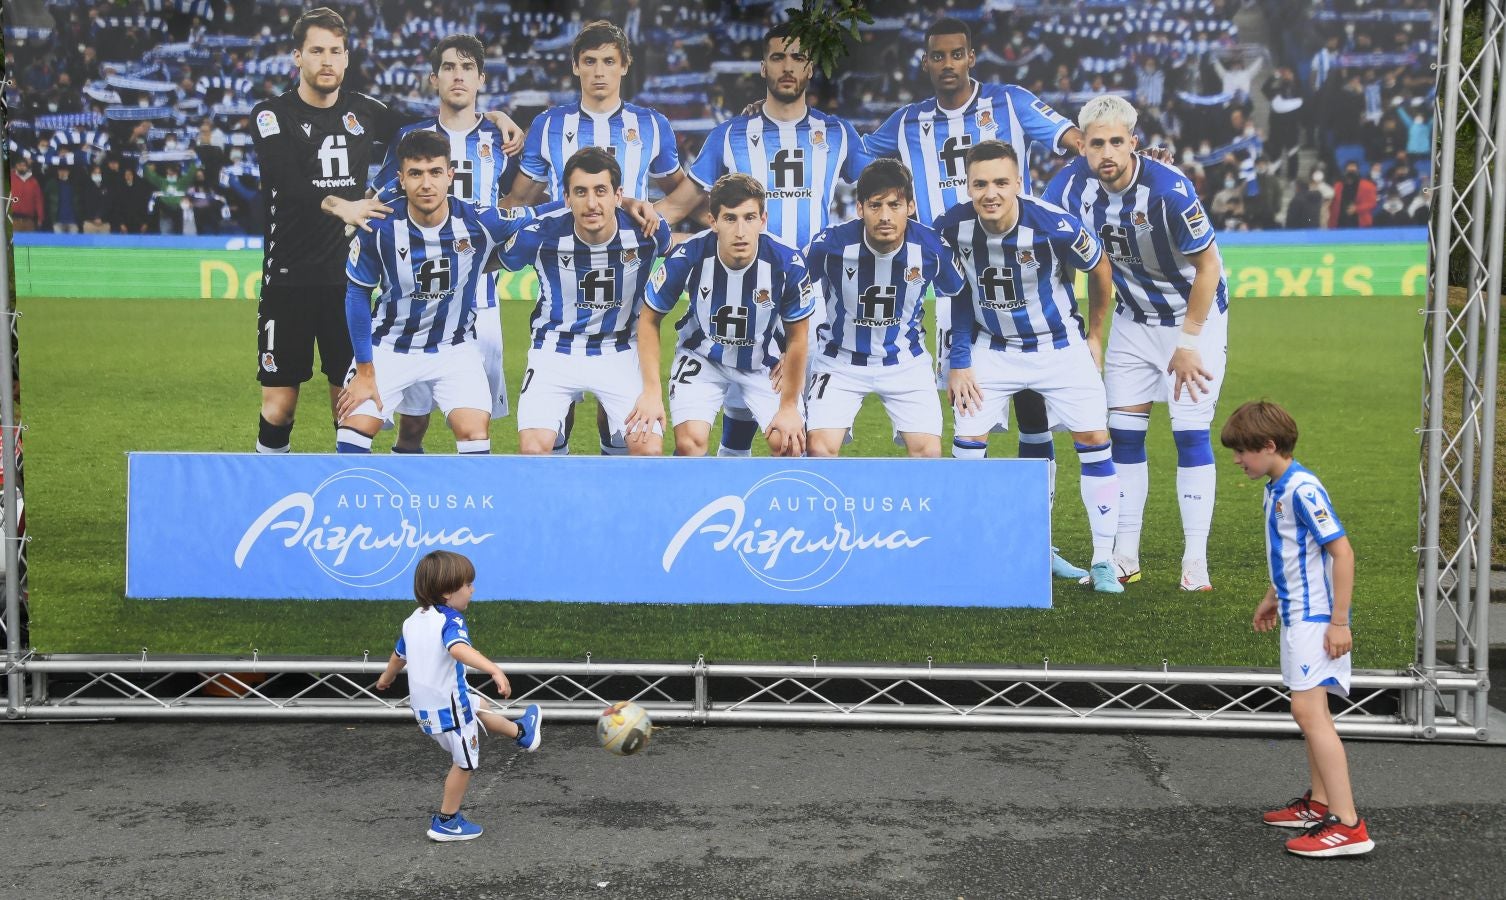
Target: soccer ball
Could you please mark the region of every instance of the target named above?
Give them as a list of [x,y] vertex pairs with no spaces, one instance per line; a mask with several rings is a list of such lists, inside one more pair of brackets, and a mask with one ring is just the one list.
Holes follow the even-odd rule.
[[646,711],[636,703],[625,701],[613,704],[600,715],[597,724],[597,737],[600,744],[611,753],[621,756],[634,755],[647,745],[652,729],[651,721]]

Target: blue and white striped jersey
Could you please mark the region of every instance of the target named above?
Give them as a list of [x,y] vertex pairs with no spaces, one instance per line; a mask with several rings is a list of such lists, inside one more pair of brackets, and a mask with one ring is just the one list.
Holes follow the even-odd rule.
[[1346,534],[1326,491],[1317,477],[1294,460],[1282,476],[1267,485],[1264,499],[1266,544],[1269,575],[1278,597],[1280,618],[1285,626],[1297,621],[1329,621],[1332,613],[1332,558],[1323,547]]
[[[495,208],[500,197],[507,195],[518,168],[518,162],[502,153],[503,138],[499,129],[486,119],[478,116],[477,124],[466,132],[453,132],[439,124],[436,116],[402,127],[388,145],[385,160],[371,186],[378,198],[389,204],[403,195],[397,181],[398,172],[397,147],[402,138],[413,131],[422,129],[436,131],[450,140],[450,160],[455,172],[450,194],[458,199],[482,208]],[[497,305],[495,275],[488,275],[477,287],[477,308],[491,308]]]
[[429,607],[416,609],[405,621],[395,648],[395,653],[406,661],[405,669],[409,686],[409,704],[422,732],[432,734],[456,730],[476,718],[468,696],[463,664],[451,656],[450,648],[457,644],[471,644],[464,614],[441,604]]
[[1037,141],[1056,151],[1061,137],[1073,124],[1024,88],[1009,84],[982,84],[976,81],[971,99],[959,110],[942,109],[935,97],[906,105],[891,115],[875,132],[864,137],[865,148],[871,157],[896,156],[910,169],[915,183],[917,218],[928,225],[956,204],[968,201],[964,158],[969,147],[983,140],[996,139],[1012,145],[1019,156],[1023,193],[1030,193],[1028,152],[1032,141]]
[[820,301],[809,278],[804,258],[798,251],[766,233],[760,236],[757,257],[741,270],[730,270],[718,257],[716,232],[707,230],[676,246],[652,275],[645,303],[663,315],[672,311],[682,292],[690,293],[690,307],[676,325],[682,347],[693,350],[718,363],[744,371],[772,368],[781,355],[782,323],[796,322],[812,315]]
[[[1214,247],[1215,232],[1191,182],[1173,167],[1136,154],[1135,175],[1124,192],[1111,193],[1094,174],[1084,158],[1075,159],[1054,177],[1041,197],[1079,215],[1099,239],[1113,264],[1118,310],[1139,322],[1179,328],[1186,311],[1196,270],[1188,256]],[[1219,311],[1228,311],[1227,281],[1221,276],[1214,296]]]
[[[372,232],[358,231],[352,240],[345,274],[351,283],[367,289],[382,287],[372,323],[371,343],[399,353],[432,352],[473,339],[477,285],[484,280],[483,267],[495,248],[506,242],[533,219],[528,211],[513,219],[494,209],[479,209],[452,197],[448,199],[449,215],[441,225],[428,229],[410,219],[407,198],[392,202],[393,213],[385,219],[371,221]],[[370,361],[362,358],[357,347],[357,362]]]
[[935,223],[938,231],[953,245],[968,283],[952,298],[953,334],[949,360],[954,368],[969,368],[974,335],[988,338],[990,349],[1032,352],[1046,346],[1060,349],[1084,339],[1086,329],[1077,308],[1073,284],[1074,270],[1091,270],[1102,258],[1102,249],[1076,216],[1040,199],[1021,194],[1018,198],[1019,214],[1016,226],[1004,235],[991,235],[977,218],[972,201],[952,208]]
[[950,296],[962,291],[964,278],[951,247],[937,231],[911,220],[907,224],[903,244],[887,255],[879,255],[869,246],[861,218],[829,228],[816,236],[806,254],[812,281],[826,300],[826,322],[821,325],[817,351],[854,365],[894,365],[927,354],[924,345],[924,296],[934,282],[937,296]]
[[578,101],[566,105],[548,108],[535,118],[528,131],[521,162],[521,174],[547,185],[552,199],[564,200],[563,172],[569,159],[579,148],[595,146],[612,151],[621,167],[624,193],[631,198],[647,199],[650,180],[674,174],[680,167],[677,143],[667,118],[655,110],[625,102],[612,114],[595,114],[585,111]]
[[602,245],[591,245],[576,234],[574,216],[567,209],[544,217],[526,226],[503,247],[501,258],[503,266],[515,271],[532,264],[540,280],[539,296],[531,322],[533,347],[567,354],[593,356],[630,349],[635,346],[637,321],[649,277],[658,259],[669,251],[672,237],[668,223],[661,219],[654,237],[645,237],[629,215],[618,209],[616,235]]
[[844,119],[812,109],[798,122],[779,122],[764,115],[738,116],[716,126],[708,135],[688,174],[708,191],[720,176],[733,172],[747,174],[758,180],[767,190],[768,232],[792,247],[806,247],[814,235],[827,226],[835,188],[839,179],[853,184],[870,160],[855,129]]

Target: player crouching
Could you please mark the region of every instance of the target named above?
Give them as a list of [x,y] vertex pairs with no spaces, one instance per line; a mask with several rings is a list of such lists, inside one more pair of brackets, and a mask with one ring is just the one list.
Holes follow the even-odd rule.
[[910,173],[901,162],[885,158],[866,166],[855,186],[860,218],[819,233],[806,253],[813,282],[827,298],[827,322],[820,327],[807,397],[810,456],[836,457],[867,394],[877,393],[910,457],[939,458],[942,413],[932,374],[932,359],[924,344],[924,296],[934,282],[938,295],[949,296],[962,290],[963,276],[946,241],[934,230],[911,220],[915,212],[914,189]]
[[662,318],[674,309],[682,292],[690,293],[690,308],[678,323],[679,351],[671,373],[670,400],[677,456],[704,456],[711,426],[730,389],[737,388],[758,422],[774,456],[801,456],[806,445],[801,403],[803,377],[784,377],[778,394],[769,383],[771,368],[780,361],[777,325],[784,323],[783,371],[802,374],[806,367],[808,321],[818,303],[801,253],[768,234],[764,187],[750,176],[734,173],[720,176],[709,194],[713,228],[677,246],[653,274],[639,325],[639,353],[643,392],[628,419],[629,443],[661,441],[653,429],[665,426],[665,409],[660,377]]
[[[346,314],[356,361],[338,400],[337,451],[344,453],[369,453],[373,436],[391,416],[408,388],[426,384],[455,434],[458,453],[488,454],[491,392],[481,356],[476,346],[475,303],[485,261],[529,220],[505,218],[494,209],[479,210],[450,196],[453,171],[448,140],[433,131],[421,130],[407,134],[398,145],[399,179],[404,198],[394,203],[391,217],[375,220],[352,240],[347,270]],[[380,285],[379,315],[373,316],[369,293]]]

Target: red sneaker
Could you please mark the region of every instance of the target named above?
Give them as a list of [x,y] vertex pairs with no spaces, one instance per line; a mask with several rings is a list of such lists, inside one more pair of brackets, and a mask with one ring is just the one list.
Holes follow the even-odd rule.
[[1353,826],[1344,825],[1337,817],[1330,814],[1313,826],[1303,836],[1286,841],[1286,849],[1297,855],[1312,857],[1325,857],[1367,854],[1376,845],[1369,837],[1365,821],[1361,819]]
[[1295,798],[1282,808],[1263,813],[1263,824],[1279,827],[1298,828],[1307,828],[1323,820],[1328,812],[1327,806],[1320,802],[1312,801],[1310,789],[1299,797]]

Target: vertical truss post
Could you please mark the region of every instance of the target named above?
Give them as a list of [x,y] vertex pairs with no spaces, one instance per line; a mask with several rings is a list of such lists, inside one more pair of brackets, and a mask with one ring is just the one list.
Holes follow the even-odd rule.
[[[3,486],[0,490],[0,501],[3,505],[3,538],[6,662],[6,716],[15,717],[24,700],[25,674],[20,665],[22,659],[18,527],[18,504],[17,427],[14,405],[14,386],[12,325],[15,309],[11,299],[11,246],[9,232],[9,203],[3,211],[4,219],[0,227],[0,276],[0,372],[0,443],[3,447],[0,463],[3,468]],[[0,139],[0,173],[9,174],[5,162],[5,143]],[[0,116],[0,129],[4,128],[4,116]]]

